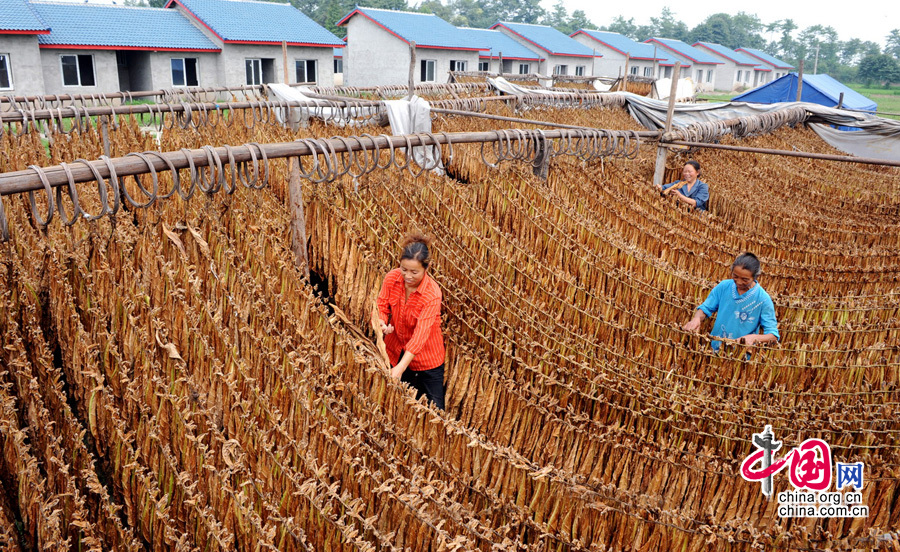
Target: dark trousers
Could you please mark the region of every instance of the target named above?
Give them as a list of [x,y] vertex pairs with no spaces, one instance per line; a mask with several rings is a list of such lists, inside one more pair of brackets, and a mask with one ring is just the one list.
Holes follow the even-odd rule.
[[417,391],[416,397],[417,401],[423,394],[439,408],[443,410],[445,406],[444,399],[445,393],[443,381],[444,377],[444,363],[436,368],[420,371],[414,371],[410,369],[405,370],[401,377],[401,381],[407,383]]

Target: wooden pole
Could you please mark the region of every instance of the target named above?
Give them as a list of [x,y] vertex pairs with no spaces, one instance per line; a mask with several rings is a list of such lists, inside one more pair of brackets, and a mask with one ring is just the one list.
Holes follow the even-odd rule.
[[111,150],[109,138],[109,115],[103,115],[100,119],[101,122],[100,127],[101,132],[102,142],[104,153],[107,157],[111,156]]
[[502,51],[498,51],[499,65],[499,71],[498,71],[501,77],[503,76],[503,58]]
[[761,148],[756,148],[701,142],[695,142],[676,140],[661,140],[662,143],[683,146],[725,150],[748,153],[762,154],[784,156],[832,161],[856,163],[884,166],[900,167],[900,161],[893,161],[881,159],[846,155],[822,154],[807,152],[788,150],[781,150]]
[[283,80],[284,84],[289,84],[289,75],[287,49],[286,41],[282,41],[283,64],[284,76]]
[[291,213],[291,246],[296,267],[303,269],[305,275],[309,280],[309,262],[308,258],[306,224],[299,157],[291,157],[289,161],[290,167],[289,190],[289,202]]
[[622,83],[624,87],[619,88],[620,91],[627,91],[627,85],[629,73],[630,59],[630,54],[626,53],[626,58],[625,62],[624,75]]
[[408,82],[408,98],[411,100],[414,94],[415,86],[415,82],[414,75],[415,77],[416,54],[416,45],[415,41],[410,41],[409,45],[410,55],[409,75]]
[[836,107],[838,108],[836,109],[842,109],[843,105],[844,97],[844,92],[841,92],[839,95],[839,101]]
[[[669,132],[671,129],[677,90],[678,81],[680,74],[680,61],[676,61],[673,69],[671,86],[665,126],[665,132]],[[666,146],[660,144],[657,149],[657,154],[653,182],[653,186],[661,186],[664,177],[668,150]]]
[[799,63],[799,67],[798,80],[796,101],[800,102],[802,97],[803,76],[804,72],[804,60],[801,59]]

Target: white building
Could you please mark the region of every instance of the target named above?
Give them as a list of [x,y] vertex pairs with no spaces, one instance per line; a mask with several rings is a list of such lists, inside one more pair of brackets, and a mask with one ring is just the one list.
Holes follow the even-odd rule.
[[559,75],[594,76],[594,59],[598,54],[582,44],[550,26],[503,22],[499,22],[490,28],[499,30],[510,37],[523,46],[540,54],[543,59],[535,72],[544,75]]

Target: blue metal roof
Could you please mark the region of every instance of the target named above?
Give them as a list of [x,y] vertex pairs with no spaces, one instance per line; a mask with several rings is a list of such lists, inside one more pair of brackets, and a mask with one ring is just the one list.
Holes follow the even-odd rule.
[[737,48],[737,51],[746,53],[753,57],[755,57],[779,69],[793,69],[794,67],[787,63],[758,49],[746,48]]
[[31,2],[30,6],[51,29],[50,34],[38,36],[40,45],[57,46],[94,46],[100,49],[117,49],[202,50],[219,51],[218,47],[184,17],[175,11],[163,9],[94,4],[56,3]]
[[292,45],[325,46],[342,46],[343,41],[301,12],[287,3],[241,0],[170,0],[166,7],[172,8],[175,4],[180,5],[198,19],[225,42],[275,44],[281,44],[282,40]]
[[479,52],[480,57],[487,58],[498,58],[501,53],[504,59],[508,59],[536,61],[543,59],[540,55],[527,48],[501,32],[497,30],[468,28],[469,27],[459,27],[460,30],[472,36],[472,43],[488,46],[488,48]]
[[[844,94],[843,106],[850,109],[873,111],[877,110],[877,104],[871,100],[846,86],[826,74],[803,75],[803,87],[801,93],[801,101],[815,103],[831,107],[836,106],[840,100],[840,94]],[[732,100],[759,103],[770,103],[791,102],[796,100],[797,94],[798,75],[794,73],[789,73],[778,79],[734,97]]]
[[536,47],[555,55],[590,57],[595,57],[592,50],[561,32],[549,26],[506,22],[499,22],[490,28],[495,29],[501,26],[511,31]]
[[480,44],[472,41],[472,36],[433,14],[357,7],[339,21],[337,25],[344,25],[353,16],[359,14],[369,19],[390,33],[406,42],[414,41],[417,47],[465,50],[477,50],[486,49],[487,44]]
[[691,46],[679,40],[653,37],[644,42],[651,43],[655,42],[667,48],[674,54],[688,59],[694,63],[707,64],[722,64],[721,61],[710,54],[700,49]]
[[34,34],[49,32],[49,26],[40,20],[40,18],[32,11],[27,3],[23,0],[3,0],[0,3],[0,33],[4,34],[11,33]]
[[715,54],[730,60],[739,65],[746,65],[755,66],[760,64],[759,60],[754,59],[746,54],[728,48],[719,44],[699,41],[693,44],[693,46],[701,50],[706,49]]
[[641,43],[618,33],[585,29],[580,29],[571,35],[573,37],[578,34],[585,34],[598,42],[623,54],[628,54],[631,58],[652,60],[657,59],[662,60],[667,58],[666,51],[661,48],[654,48],[652,44]]

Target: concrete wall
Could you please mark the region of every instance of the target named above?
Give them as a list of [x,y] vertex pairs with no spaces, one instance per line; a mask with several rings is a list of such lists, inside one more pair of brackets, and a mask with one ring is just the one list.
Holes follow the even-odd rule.
[[171,58],[196,58],[198,62],[198,72],[199,86],[206,87],[215,87],[220,86],[218,53],[192,52],[153,52],[150,57],[150,76],[152,89],[162,89],[173,88]]
[[12,89],[0,89],[0,94],[27,95],[39,95],[44,93],[44,74],[42,68],[41,52],[38,46],[38,39],[36,35],[0,35],[0,53],[8,55]]
[[540,64],[541,68],[540,73],[549,76],[553,74],[554,68],[558,65],[567,65],[567,70],[563,75],[576,76],[576,66],[585,66],[584,76],[594,76],[593,70],[594,58],[563,56],[548,55],[546,59]]
[[[404,84],[408,82],[410,57],[408,44],[362,16],[356,15],[346,23],[348,43],[344,53],[344,84],[361,87]],[[435,83],[448,83],[451,60],[467,62],[467,71],[477,71],[479,57],[477,51],[452,50],[427,48],[416,48],[415,83],[421,83],[421,60],[435,60]]]
[[408,81],[409,61],[409,47],[407,43],[385,31],[366,18],[356,14],[346,23],[347,35],[347,46],[344,50],[344,84],[350,86],[378,86],[404,83]]
[[[119,90],[118,68],[115,50],[87,50],[83,49],[73,50],[49,48],[40,49],[40,54],[43,76],[45,94],[85,94],[111,92]],[[61,55],[92,55],[95,79],[95,86],[63,86],[61,59]]]
[[[266,82],[284,83],[284,70],[283,53],[281,45],[265,45],[223,44],[222,53],[218,56],[218,77],[220,86],[238,86],[247,85],[245,65],[245,60],[250,59],[271,60],[273,72],[272,79],[262,79]],[[333,60],[333,47],[299,47],[287,46],[288,65],[287,70],[288,84],[297,82],[295,69],[296,61],[314,59],[317,63],[317,84],[330,87],[334,81]]]

